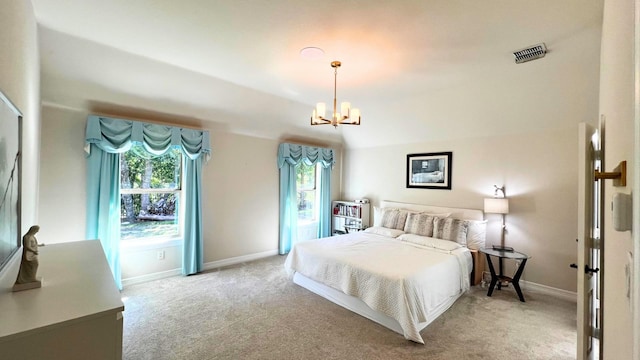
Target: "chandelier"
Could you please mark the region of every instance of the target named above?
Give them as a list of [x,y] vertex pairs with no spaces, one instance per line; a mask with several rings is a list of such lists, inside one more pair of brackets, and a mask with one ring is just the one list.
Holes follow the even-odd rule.
[[337,70],[341,65],[341,61],[331,61],[331,67],[334,68],[334,86],[333,113],[330,119],[326,118],[325,119],[326,107],[325,103],[317,103],[316,107],[313,111],[311,118],[311,125],[317,125],[332,124],[336,129],[339,124],[348,125],[360,125],[360,110],[356,108],[351,109],[351,104],[348,102],[341,102],[340,112],[337,111],[336,89],[337,79]]

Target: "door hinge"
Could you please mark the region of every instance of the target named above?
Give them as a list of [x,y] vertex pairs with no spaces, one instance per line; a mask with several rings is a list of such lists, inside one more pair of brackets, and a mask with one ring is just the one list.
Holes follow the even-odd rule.
[[591,238],[590,240],[591,244],[591,248],[596,249],[601,249],[601,245],[602,243],[600,238]]
[[601,339],[601,329],[599,328],[594,327],[590,327],[590,336],[597,339]]

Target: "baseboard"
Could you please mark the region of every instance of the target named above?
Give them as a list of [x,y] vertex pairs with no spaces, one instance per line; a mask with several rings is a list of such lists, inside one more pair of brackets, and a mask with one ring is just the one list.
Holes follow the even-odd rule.
[[[203,270],[209,270],[240,263],[252,261],[278,254],[278,249],[246,255],[205,263],[203,266]],[[122,279],[122,283],[123,287],[136,284],[147,282],[180,275],[182,270],[178,268],[174,269],[125,279]]]
[[278,249],[263,252],[246,255],[210,262],[204,264],[203,270],[209,270],[240,263],[252,261],[271,256],[278,254]]
[[122,283],[123,287],[136,284],[157,280],[170,277],[177,276],[181,274],[181,269],[180,268],[159,272],[129,278],[125,279],[122,279]]
[[577,302],[577,293],[536,283],[522,280],[520,282],[522,289],[535,291],[566,300],[574,302]]

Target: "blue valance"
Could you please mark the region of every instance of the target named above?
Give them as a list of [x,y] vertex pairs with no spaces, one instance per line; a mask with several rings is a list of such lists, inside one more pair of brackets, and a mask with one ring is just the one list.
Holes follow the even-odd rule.
[[324,168],[331,167],[335,164],[334,153],[333,149],[313,147],[289,143],[280,143],[278,151],[278,159],[277,157],[278,168],[282,168],[285,162],[295,166],[299,163],[302,162],[309,166],[318,163]]
[[195,159],[204,154],[206,159],[210,158],[211,150],[209,132],[204,130],[196,130],[129,120],[90,115],[87,121],[86,134],[85,139],[87,152],[89,152],[90,144],[94,144],[103,150],[110,153],[119,153],[128,151],[134,143],[141,143],[148,152],[155,155],[161,155],[176,146],[180,147],[188,158]]

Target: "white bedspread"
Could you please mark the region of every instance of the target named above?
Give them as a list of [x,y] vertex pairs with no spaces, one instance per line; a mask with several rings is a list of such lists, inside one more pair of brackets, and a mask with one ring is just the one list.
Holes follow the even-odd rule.
[[424,343],[419,333],[418,323],[433,321],[431,310],[469,289],[469,276],[472,262],[470,252],[465,248],[448,251],[438,250],[371,233],[360,232],[325,238],[297,243],[290,252],[285,262],[285,267],[291,276],[297,271],[307,277],[362,300],[370,307],[398,321],[403,330],[405,338],[420,343]]

